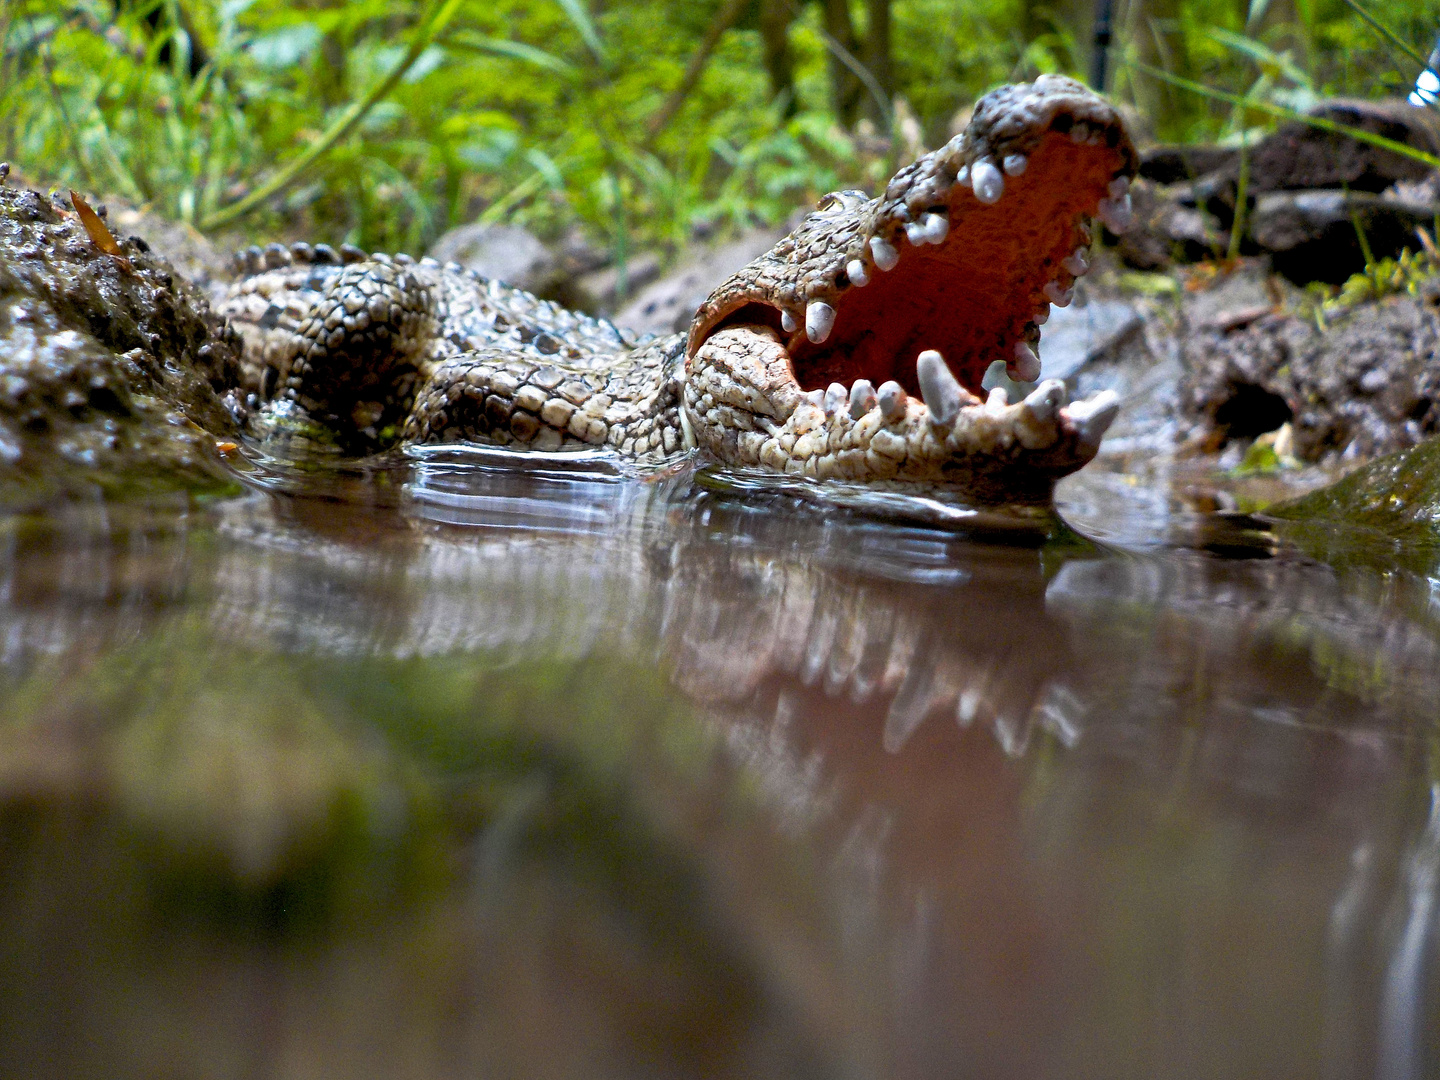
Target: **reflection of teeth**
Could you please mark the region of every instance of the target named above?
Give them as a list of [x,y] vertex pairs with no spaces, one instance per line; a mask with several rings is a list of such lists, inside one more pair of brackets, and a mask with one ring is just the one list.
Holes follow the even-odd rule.
[[1024,341],[1018,341],[1014,346],[1012,359],[1007,365],[1007,374],[1017,382],[1031,382],[1039,377],[1041,370],[1041,363],[1037,355],[1028,343]]
[[843,410],[847,403],[848,394],[843,384],[836,382],[832,382],[825,391],[823,403],[823,408],[827,415],[833,415]]
[[783,331],[787,333],[793,333],[797,330],[798,325],[792,313],[787,310],[782,310],[781,317],[781,323]]
[[1131,183],[1130,178],[1125,176],[1119,176],[1112,179],[1108,186],[1108,190],[1109,194],[1112,199],[1121,199],[1128,193]]
[[1076,427],[1080,442],[1087,446],[1098,446],[1104,433],[1115,419],[1120,403],[1118,395],[1113,390],[1106,390],[1087,400],[1071,404],[1066,412]]
[[1119,235],[1127,231],[1133,221],[1133,213],[1131,197],[1128,191],[1117,199],[1101,199],[1097,209],[1097,216],[1112,233]]
[[1028,164],[1028,158],[1022,154],[1012,154],[1005,157],[1002,162],[1004,173],[1009,176],[1019,176],[1024,173]]
[[827,340],[833,328],[836,316],[835,309],[823,301],[812,301],[807,306],[805,316],[806,337],[813,343],[820,344]]
[[971,177],[975,197],[982,203],[993,204],[1002,197],[1004,190],[1004,178],[1000,171],[987,159],[982,159],[973,165]]
[[997,386],[990,391],[985,404],[987,410],[993,412],[1001,411],[1008,406],[1008,395],[1005,387]]
[[938,351],[925,349],[917,358],[917,375],[923,401],[929,409],[932,418],[936,423],[947,426],[953,422],[963,403],[964,391]]
[[1073,289],[1062,287],[1056,280],[1046,283],[1042,291],[1047,298],[1054,306],[1063,307],[1068,306],[1073,298]]
[[858,259],[852,259],[847,263],[846,274],[850,282],[857,287],[865,287],[869,282],[869,276],[862,261]]
[[904,416],[906,410],[907,396],[903,388],[896,382],[892,380],[884,383],[879,387],[877,394],[877,402],[885,420],[891,422]]
[[853,384],[849,398],[849,412],[852,419],[858,420],[876,406],[878,399],[870,380],[860,379]]
[[1066,400],[1065,384],[1060,379],[1047,379],[1025,398],[1023,404],[1033,417],[1041,421],[1048,421],[1054,418]]
[[1078,248],[1071,255],[1062,260],[1062,266],[1074,276],[1079,277],[1084,276],[1090,268],[1088,258],[1084,248]]
[[928,213],[923,215],[920,222],[924,230],[925,239],[932,245],[941,245],[948,235],[949,225],[948,217],[942,214],[934,213]]
[[1047,304],[1035,313],[1032,319],[1037,326],[1044,325],[1048,320],[1050,312],[1049,305]]
[[871,237],[870,247],[876,266],[883,271],[888,271],[894,268],[899,260],[899,252],[891,243],[880,237]]

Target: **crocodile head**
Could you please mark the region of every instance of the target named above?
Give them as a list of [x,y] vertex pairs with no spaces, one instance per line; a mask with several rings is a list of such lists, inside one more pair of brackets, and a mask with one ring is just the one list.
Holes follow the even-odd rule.
[[1001,88],[980,99],[965,133],[898,172],[878,199],[850,191],[827,195],[794,233],[720,286],[696,314],[687,343],[684,413],[697,441],[725,461],[823,477],[954,483],[982,500],[1048,499],[1056,479],[1090,461],[1117,407],[1113,394],[1066,406],[1063,383],[1048,379],[1021,403],[1009,404],[1002,389],[983,397],[982,379],[994,360],[1004,361],[1013,379],[1031,382],[1040,375],[1036,347],[1051,304],[1067,304],[1075,278],[1086,271],[1093,216],[1117,232],[1127,224],[1136,153],[1115,109],[1080,84],[1065,77],[1042,76],[1033,83]]

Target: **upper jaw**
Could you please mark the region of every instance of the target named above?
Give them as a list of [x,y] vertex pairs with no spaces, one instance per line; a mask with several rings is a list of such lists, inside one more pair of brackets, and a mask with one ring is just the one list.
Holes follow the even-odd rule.
[[938,350],[962,387],[977,394],[986,368],[999,358],[1018,381],[1032,381],[1039,372],[1034,348],[1051,303],[1067,304],[1075,279],[1086,271],[1090,215],[1100,216],[1113,230],[1125,227],[1136,154],[1114,108],[1071,79],[1044,75],[1032,84],[1002,88],[981,99],[964,134],[898,172],[881,196],[871,199],[852,191],[828,196],[795,232],[717,289],[697,313],[686,348],[692,364],[703,343],[723,325],[768,325],[781,337],[790,360],[791,395],[772,388],[782,399],[841,383],[895,381],[912,394],[923,391],[915,363],[921,351]]

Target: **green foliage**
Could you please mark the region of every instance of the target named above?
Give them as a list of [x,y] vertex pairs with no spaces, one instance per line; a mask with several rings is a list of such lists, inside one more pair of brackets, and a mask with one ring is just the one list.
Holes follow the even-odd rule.
[[[876,187],[893,164],[878,141],[841,130],[830,111],[827,48],[819,6],[799,4],[789,39],[795,70],[795,100],[773,100],[754,12],[726,34],[674,119],[649,141],[646,126],[679,80],[720,2],[676,5],[650,0],[455,0],[442,11],[438,0],[11,0],[0,12],[0,152],[29,175],[103,195],[113,193],[203,226],[220,224],[248,194],[258,205],[236,223],[253,237],[301,235],[381,249],[421,250],[444,229],[475,218],[517,220],[552,238],[577,224],[621,257],[643,245],[678,246],[699,226],[723,229],[781,219],[836,186]],[[1406,89],[1416,73],[1410,60],[1340,0],[1254,0],[1248,7],[1203,0],[1135,0],[1119,6],[1115,93],[1145,111],[1162,137],[1235,138],[1274,117],[1194,94],[1145,74],[1141,65],[1274,105],[1297,109],[1329,93],[1374,94]],[[1088,9],[1044,9],[1029,0],[892,0],[893,83],[919,117],[931,146],[947,138],[954,115],[991,85],[1045,71],[1081,72],[1088,67]],[[1384,6],[1385,26],[1424,53],[1440,12],[1440,0],[1394,0]],[[855,1],[853,19],[863,32],[866,5]]]

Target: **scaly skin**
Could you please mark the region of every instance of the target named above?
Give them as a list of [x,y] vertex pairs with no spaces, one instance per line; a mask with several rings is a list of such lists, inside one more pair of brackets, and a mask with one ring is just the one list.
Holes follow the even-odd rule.
[[1063,385],[1052,379],[1020,403],[978,397],[986,368],[997,358],[1022,382],[1037,377],[1034,347],[1051,301],[1065,304],[1075,277],[1085,271],[1091,214],[1123,228],[1136,156],[1113,108],[1072,80],[1048,76],[983,97],[964,135],[900,171],[878,199],[847,191],[827,196],[794,233],[717,289],[698,314],[688,335],[636,343],[609,323],[569,313],[453,265],[302,245],[244,252],[242,276],[219,307],[246,342],[241,387],[257,433],[307,420],[324,425],[348,448],[364,451],[395,442],[479,441],[544,451],[602,445],[653,462],[698,446],[728,464],[886,484],[952,484],[979,501],[1044,502],[1057,478],[1089,461],[1116,410],[1112,396],[1066,406]]
[[221,307],[246,339],[247,385],[262,416],[299,412],[323,423],[358,450],[389,442],[480,441],[546,450],[602,445],[650,461],[699,445],[725,463],[820,477],[955,485],[980,501],[1045,501],[1058,478],[1089,461],[1116,410],[1113,397],[1066,406],[1063,384],[1047,381],[1022,403],[978,396],[987,366],[1001,358],[1021,381],[1039,372],[1033,349],[1050,302],[1066,302],[1076,274],[1084,272],[1090,214],[1122,227],[1136,156],[1113,108],[1070,79],[1043,77],[1033,84],[1003,88],[982,99],[965,134],[899,172],[878,199],[847,191],[828,196],[791,236],[722,285],[701,308],[688,335],[635,344],[608,323],[566,313],[519,292],[434,263],[309,247],[250,249],[244,276]]

